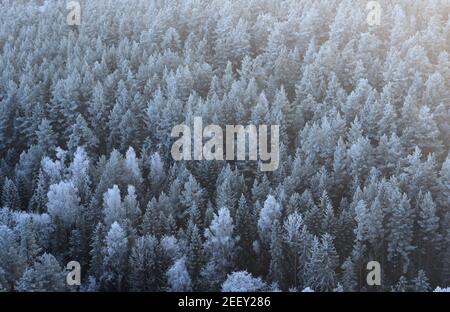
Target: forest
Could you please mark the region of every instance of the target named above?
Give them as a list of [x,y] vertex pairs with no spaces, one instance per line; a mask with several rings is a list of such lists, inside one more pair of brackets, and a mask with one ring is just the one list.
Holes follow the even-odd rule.
[[[0,291],[14,292],[45,291],[116,291],[161,292],[170,291],[411,292],[445,291],[450,283],[450,1],[378,0],[382,11],[379,25],[368,24],[367,0],[79,0],[81,11],[80,25],[68,25],[66,0],[1,0],[0,5],[0,179]],[[205,125],[279,125],[279,165],[275,171],[263,172],[259,160],[173,160],[171,129],[178,124],[193,125],[195,117],[201,117]],[[66,264],[73,260],[81,264],[81,286],[68,286]],[[367,264],[373,260],[381,264],[381,285],[367,285]]]

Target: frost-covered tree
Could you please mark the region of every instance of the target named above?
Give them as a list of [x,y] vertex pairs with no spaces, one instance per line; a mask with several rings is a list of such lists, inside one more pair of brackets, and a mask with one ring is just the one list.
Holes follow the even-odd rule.
[[17,188],[14,182],[7,177],[3,182],[3,186],[1,200],[3,207],[7,207],[11,209],[15,209],[19,208],[20,203],[19,200],[19,196]]
[[117,185],[115,185],[110,189],[103,195],[103,201],[104,221],[107,227],[116,222],[121,223],[124,219],[126,215],[126,212],[121,200],[120,190]]
[[350,292],[355,290],[357,284],[356,281],[356,275],[354,265],[351,259],[351,257],[348,257],[341,266],[342,270],[341,284],[342,284],[344,291]]
[[4,225],[0,225],[0,242],[2,247],[0,250],[0,259],[2,263],[3,274],[3,278],[6,282],[6,290],[13,290],[15,284],[21,276],[26,266],[26,262],[20,257],[18,245],[16,241],[16,237],[11,229]]
[[256,238],[256,226],[255,217],[251,208],[247,205],[247,201],[244,195],[242,194],[239,200],[238,207],[236,214],[236,224],[235,229],[239,236],[238,244],[239,248],[237,252],[237,257],[244,268],[247,268],[251,266],[253,262],[253,251],[252,247],[253,243]]
[[320,241],[317,237],[313,239],[310,251],[310,255],[306,265],[305,280],[305,285],[308,285],[315,290],[330,291],[336,287],[337,283],[337,279],[335,271],[337,264],[337,254],[333,244],[332,237],[328,234],[324,234]]
[[137,199],[136,191],[134,186],[129,185],[127,190],[127,194],[125,197],[123,201],[123,207],[125,214],[126,218],[130,221],[133,227],[137,227],[141,218],[141,211],[138,200]]
[[198,280],[200,276],[200,272],[205,260],[202,237],[196,224],[190,224],[187,231],[187,240],[186,261],[186,265],[192,281],[193,288],[198,287]]
[[80,213],[80,199],[78,195],[78,191],[72,182],[66,182],[62,181],[62,182],[50,186],[47,196],[48,198],[47,209],[49,213],[52,217],[61,221],[64,226],[68,227],[72,225],[76,222],[78,217]]
[[130,289],[137,291],[157,291],[161,285],[162,281],[161,262],[160,264],[161,253],[159,243],[156,237],[149,235],[140,237],[136,240],[131,252],[129,260],[129,266],[130,268],[128,280]]
[[16,288],[19,291],[55,292],[61,292],[66,290],[65,278],[66,274],[58,262],[53,255],[45,253],[37,259],[33,266],[25,271],[20,279],[17,283]]
[[185,264],[185,260],[186,259],[182,258],[175,261],[175,263],[171,266],[167,272],[167,278],[170,290],[178,292],[183,291],[191,291],[192,289],[191,280]]
[[279,283],[284,280],[284,272],[283,261],[284,259],[282,241],[282,234],[280,225],[278,221],[279,220],[275,220],[273,224],[271,232],[270,250],[270,254],[269,275],[271,281]]
[[398,292],[406,292],[408,287],[408,281],[404,276],[400,276],[399,280],[398,281],[392,288],[393,291]]
[[90,256],[90,272],[91,276],[95,277],[96,281],[99,281],[102,275],[103,271],[104,250],[103,246],[105,235],[104,227],[102,223],[98,223],[92,235],[89,254]]
[[[205,231],[205,238],[204,247],[205,251],[209,256],[209,261],[206,268],[204,271],[204,279],[213,272],[217,275],[213,278],[221,282],[225,278],[226,274],[230,272],[234,264],[235,258],[235,253],[236,239],[234,236],[234,226],[233,221],[227,208],[221,208],[214,217],[209,227]],[[214,286],[214,279],[212,283]]]
[[55,133],[54,132],[50,122],[48,119],[43,119],[40,124],[36,132],[36,138],[37,144],[45,153],[49,154],[55,150],[57,142],[57,138]]
[[422,270],[421,269],[418,273],[418,274],[412,281],[414,289],[414,291],[419,292],[428,292],[431,290],[430,286],[428,282],[428,279],[424,271]]
[[430,268],[430,264],[437,255],[440,248],[441,239],[441,235],[438,230],[439,228],[439,218],[436,211],[436,206],[429,191],[425,195],[419,194],[418,197],[419,218],[418,222],[419,226],[418,240],[419,248],[425,261],[424,268],[428,269]]
[[90,199],[91,193],[91,187],[90,166],[90,160],[86,152],[83,147],[78,147],[75,152],[73,160],[69,167],[69,171],[70,179],[75,187],[76,187],[82,203],[86,203]]
[[245,271],[232,272],[234,273],[229,274],[227,278],[223,284],[221,290],[224,292],[251,292],[262,291],[268,286],[259,278],[255,278],[249,273]]
[[400,268],[401,272],[406,272],[410,263],[410,254],[416,247],[412,245],[413,241],[413,223],[411,206],[405,193],[401,197],[392,208],[393,209],[391,217],[388,223],[389,234],[388,235],[388,259]]
[[141,168],[134,149],[131,147],[127,150],[124,161],[125,177],[127,183],[134,186],[138,188],[140,187],[143,180],[142,175]]
[[46,206],[47,202],[47,187],[44,175],[43,174],[42,170],[40,170],[36,180],[36,186],[32,196],[30,200],[28,209],[32,211],[34,211],[38,213],[45,211]]
[[262,240],[269,243],[272,228],[274,221],[280,218],[281,214],[281,206],[272,195],[269,195],[265,201],[263,206],[259,214],[259,217],[257,225],[259,234]]
[[114,222],[111,226],[106,236],[105,243],[104,272],[103,276],[101,278],[104,285],[105,289],[116,290],[121,291],[125,285],[126,270],[128,247],[128,242],[124,231],[118,223]]
[[98,139],[89,127],[82,115],[78,115],[75,124],[72,125],[71,129],[71,133],[69,136],[68,146],[69,150],[74,151],[79,147],[83,146],[86,150],[91,151],[95,150],[98,144]]
[[8,289],[8,285],[5,276],[6,275],[4,270],[1,267],[0,270],[0,292],[6,292]]
[[159,154],[156,151],[150,158],[150,183],[152,190],[155,194],[158,193],[163,185],[165,177],[164,166],[164,164]]

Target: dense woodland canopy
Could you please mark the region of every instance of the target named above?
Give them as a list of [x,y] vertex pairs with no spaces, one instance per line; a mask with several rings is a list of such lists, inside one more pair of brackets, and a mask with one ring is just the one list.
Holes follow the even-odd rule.
[[[450,285],[450,29],[450,2],[446,0],[410,1],[380,1],[382,12],[380,26],[368,26],[366,1],[338,0],[126,0],[81,0],[81,26],[68,26],[66,1],[1,0],[0,7],[0,251],[0,290],[13,291],[109,290],[116,291],[244,290],[385,291],[426,291]],[[279,170],[263,174],[254,161],[173,161],[170,154],[172,126],[182,123],[190,124],[195,116],[201,116],[205,124],[280,124],[281,158]],[[82,286],[66,286],[65,265],[74,259],[82,264]],[[371,287],[366,284],[367,262],[376,260],[382,264],[382,286]]]

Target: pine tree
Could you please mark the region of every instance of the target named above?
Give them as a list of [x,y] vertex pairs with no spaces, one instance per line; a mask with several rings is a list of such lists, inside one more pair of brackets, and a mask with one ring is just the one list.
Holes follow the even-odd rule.
[[323,213],[319,208],[319,207],[312,202],[312,204],[305,213],[305,222],[310,232],[315,235],[319,235],[321,231],[323,217]]
[[392,286],[392,290],[396,292],[406,292],[408,287],[408,283],[407,279],[403,276],[400,276],[400,277],[397,283],[393,288]]
[[270,182],[266,175],[264,174],[262,178],[261,178],[259,182],[255,179],[253,186],[251,190],[252,194],[252,199],[255,203],[257,201],[264,202],[267,198],[267,197],[272,191],[270,186]]
[[75,124],[71,128],[71,133],[69,136],[68,147],[69,151],[73,152],[79,147],[83,147],[89,151],[95,151],[98,144],[98,139],[89,127],[87,123],[81,114],[77,116]]
[[158,240],[153,235],[146,235],[148,236],[139,237],[135,242],[130,254],[129,263],[130,270],[129,275],[129,286],[131,290],[138,291],[156,291],[159,289],[161,281],[160,255],[159,244]]
[[132,110],[127,109],[125,113],[121,116],[119,124],[117,125],[117,129],[119,129],[119,133],[118,144],[120,150],[123,151],[128,147],[134,145],[138,145],[137,140],[139,137],[139,133],[137,121],[138,119]]
[[47,203],[47,195],[46,182],[42,170],[39,170],[39,174],[38,175],[35,189],[31,198],[30,201],[28,209],[37,213],[45,212],[45,208]]
[[126,153],[124,161],[124,181],[127,185],[131,185],[140,190],[143,180],[141,167],[136,155],[135,150],[130,146]]
[[334,247],[333,240],[332,236],[327,233],[321,236],[320,256],[321,268],[319,278],[320,283],[319,288],[323,290],[327,290],[330,291],[336,287],[337,283],[336,270],[338,263],[338,256],[336,251]]
[[47,208],[50,215],[54,218],[61,221],[65,227],[69,227],[75,223],[80,214],[80,199],[78,195],[78,191],[71,182],[65,182],[63,181],[57,184],[50,185],[49,191],[47,195],[48,199]]
[[353,177],[359,177],[359,179],[365,179],[369,171],[373,164],[373,149],[368,139],[364,137],[361,137],[351,146],[349,151],[349,155],[351,159],[351,172]]
[[90,267],[89,272],[91,276],[95,277],[96,281],[100,281],[100,279],[103,274],[103,264],[104,254],[103,243],[105,238],[104,227],[102,223],[98,223],[92,235],[90,247],[91,247],[89,254],[90,254]]
[[234,273],[229,274],[226,280],[222,285],[221,290],[223,292],[251,292],[262,291],[266,289],[267,285],[259,278],[255,278],[249,273],[245,271],[232,272]]
[[336,287],[337,281],[335,270],[337,266],[337,254],[332,241],[332,237],[327,233],[322,236],[321,241],[316,237],[313,239],[305,272],[305,284],[317,291],[331,291]]
[[121,198],[120,191],[117,185],[115,185],[103,194],[103,200],[104,224],[108,227],[115,222],[121,222],[126,217],[126,213],[122,203]]
[[201,215],[197,204],[194,200],[194,202],[192,202],[190,206],[186,212],[188,216],[188,223],[192,223],[197,225],[201,228],[202,223],[201,220]]
[[416,248],[412,245],[413,223],[411,207],[409,200],[405,194],[403,194],[392,208],[392,214],[388,223],[388,232],[389,230],[388,239],[388,260],[393,262],[396,267],[399,267],[404,274],[407,271],[410,264],[410,254]]
[[236,233],[239,237],[238,244],[239,248],[237,252],[237,257],[240,262],[236,263],[244,268],[251,268],[253,261],[253,255],[252,248],[253,242],[256,238],[256,225],[254,221],[255,216],[253,214],[251,208],[247,204],[245,196],[241,194],[236,215],[236,228],[235,226]]
[[127,194],[124,199],[123,204],[123,210],[124,208],[126,218],[131,222],[131,226],[134,228],[138,225],[139,221],[141,218],[141,211],[138,200],[137,199],[136,190],[133,186],[129,185],[128,187]]
[[[439,130],[437,126],[432,113],[428,107],[426,106],[420,108],[415,119],[411,122],[407,121],[407,126],[402,135],[403,141],[406,149],[410,151],[417,146],[423,151],[424,155],[427,155],[433,152],[439,155],[442,153],[442,143],[439,138]],[[405,108],[407,111],[409,108]]]
[[204,263],[204,255],[203,244],[201,236],[198,229],[197,225],[190,223],[187,232],[187,240],[186,263],[187,269],[191,278],[192,282],[193,289],[197,290],[199,285],[198,284],[201,269]]
[[231,170],[228,167],[222,171],[217,180],[216,185],[216,207],[231,207],[230,210],[234,212],[234,205],[237,200],[237,197],[234,192],[232,183],[233,183],[232,179],[233,179]]
[[223,281],[228,273],[230,272],[234,265],[236,239],[233,234],[234,230],[234,226],[233,221],[227,208],[220,208],[218,212],[214,217],[209,227],[205,231],[205,235],[204,250],[209,257],[209,261],[207,265],[206,274],[203,275],[204,278],[213,276],[209,275],[215,271],[215,280],[210,281],[213,287],[217,287],[216,282]]
[[31,218],[27,218],[24,222],[21,223],[19,228],[20,232],[19,255],[24,262],[29,266],[32,265],[37,255],[41,253],[41,249],[37,242],[37,233],[35,233],[35,229],[33,225],[33,222]]
[[13,290],[15,284],[19,279],[26,268],[26,262],[21,257],[19,253],[19,248],[16,236],[12,230],[8,227],[0,223],[0,244],[2,247],[0,250],[0,260],[2,264],[1,266],[4,271],[4,275],[3,276],[7,283],[7,288]]
[[287,264],[285,268],[287,272],[285,276],[289,277],[288,285],[297,288],[300,282],[303,280],[304,268],[308,254],[308,250],[311,238],[311,236],[307,230],[306,226],[302,217],[298,212],[292,212],[285,220],[283,226],[283,242],[285,246],[286,257],[285,261]]
[[[334,190],[333,194],[340,194],[336,196],[342,195],[349,181],[348,162],[347,152],[345,144],[342,138],[340,137],[337,144],[336,148],[334,152],[333,161],[333,170],[332,177]],[[333,198],[336,202],[337,198]]]
[[272,195],[269,195],[265,201],[264,205],[259,214],[258,224],[257,222],[259,236],[264,242],[269,243],[270,241],[271,231],[274,221],[280,218],[281,214],[281,209],[280,205]]
[[[106,138],[107,112],[109,105],[106,98],[104,89],[101,81],[97,81],[95,87],[93,88],[92,95],[89,100],[87,104],[87,110],[89,113],[87,117],[90,126],[92,130],[92,132],[96,134],[98,138]],[[99,150],[104,151],[105,149],[104,143],[100,139],[98,146]]]
[[1,201],[3,207],[7,207],[11,209],[18,209],[20,204],[19,201],[19,197],[18,193],[17,188],[14,182],[7,177],[6,177],[3,184],[3,188],[2,192]]
[[445,215],[444,222],[443,221],[444,226],[447,230],[443,232],[445,238],[443,243],[443,247],[445,251],[444,253],[443,251],[443,263],[442,278],[443,282],[448,284],[450,281],[450,261],[447,260],[450,255],[450,226],[449,228],[450,220],[450,214],[448,211]]
[[49,120],[43,118],[36,132],[36,138],[37,144],[44,152],[45,153],[49,155],[53,153],[56,147],[57,143],[57,137],[53,130]]
[[424,195],[419,192],[418,198],[419,218],[418,222],[419,226],[419,238],[418,245],[422,257],[425,261],[424,265],[427,270],[430,269],[430,264],[436,260],[431,260],[438,256],[437,255],[440,248],[441,236],[438,230],[439,228],[439,218],[436,211],[436,206],[429,191]]
[[430,285],[429,285],[427,276],[426,275],[425,271],[421,270],[419,270],[418,275],[412,281],[414,289],[414,291],[419,292],[429,292],[431,289]]
[[147,234],[160,235],[162,230],[162,225],[159,218],[158,211],[158,204],[155,198],[152,198],[148,203],[144,214],[141,226],[142,230],[142,232],[145,236]]
[[117,150],[113,150],[110,155],[109,159],[107,161],[101,158],[97,165],[97,170],[99,178],[95,192],[95,199],[101,204],[104,194],[111,188],[115,185],[119,186],[124,189],[130,183],[125,183],[124,179],[125,175],[124,162],[123,157]]
[[9,287],[8,285],[5,277],[6,275],[5,271],[1,268],[0,269],[0,292],[4,292],[8,291]]
[[27,269],[17,283],[16,288],[19,291],[27,291],[50,292],[58,292],[65,291],[66,288],[65,283],[65,274],[58,262],[53,255],[45,253],[38,258],[31,268]]
[[188,180],[184,185],[184,188],[181,194],[180,200],[184,207],[188,209],[187,211],[192,211],[192,206],[194,202],[198,209],[203,209],[204,201],[204,190],[193,176],[191,175]]
[[261,93],[259,97],[258,101],[255,107],[252,109],[251,120],[254,125],[266,124],[268,114],[269,110],[269,106],[268,101],[265,94]]
[[10,136],[15,132],[13,123],[16,113],[18,105],[17,104],[18,99],[17,92],[17,84],[13,80],[9,80],[5,82],[5,87],[3,87],[4,99],[2,99],[2,106],[0,106],[0,150],[3,154],[8,149],[10,145],[14,140],[14,136]]
[[82,203],[87,203],[91,195],[91,189],[90,166],[90,160],[84,148],[79,146],[75,151],[73,160],[69,167],[69,171],[70,179],[75,187],[76,187]]
[[367,205],[364,200],[360,200],[357,204],[355,208],[356,217],[355,218],[357,222],[357,226],[354,231],[356,236],[356,239],[362,243],[366,242],[368,239],[368,235],[369,229],[371,225],[369,223],[369,212],[367,206]]
[[155,152],[150,158],[150,182],[151,188],[154,194],[158,194],[160,192],[163,185],[165,179],[164,164],[159,154],[160,153]]
[[341,265],[342,272],[342,276],[340,280],[343,286],[344,290],[348,292],[355,291],[357,285],[356,280],[356,276],[354,268],[354,265],[351,259],[351,257],[348,257],[344,262],[342,266]]
[[120,291],[124,289],[125,283],[128,242],[124,231],[118,223],[114,222],[111,226],[107,234],[105,241],[106,241],[104,263],[104,272],[101,279],[105,289],[110,290],[115,290]]
[[269,276],[271,281],[279,284],[284,281],[284,275],[283,260],[284,258],[282,246],[282,237],[281,228],[279,224],[278,220],[275,220],[272,226],[271,234],[270,249],[270,258],[271,256],[269,267]]
[[176,292],[185,291],[192,291],[191,280],[189,274],[187,270],[184,257],[180,259],[176,260],[174,264],[170,268],[167,272],[167,277],[169,285],[169,289]]
[[450,153],[449,153],[445,161],[443,162],[442,167],[440,171],[440,180],[441,180],[440,184],[441,196],[439,197],[439,201],[441,205],[441,207],[447,207],[450,203]]
[[394,132],[389,138],[385,135],[381,136],[377,149],[378,155],[376,160],[377,166],[380,170],[386,176],[391,176],[398,173],[399,164],[402,151],[401,142],[397,135]]
[[412,203],[415,203],[415,199],[418,193],[421,191],[425,192],[430,191],[434,193],[438,188],[436,172],[436,164],[434,155],[428,155],[426,159],[422,161],[422,152],[417,146],[413,153],[407,156],[407,165],[403,168],[404,174],[400,175],[400,180],[404,187],[407,191],[407,195],[412,199]]
[[329,201],[328,203],[323,203],[326,205],[323,213],[324,217],[323,219],[321,228],[323,233],[328,233],[334,237],[336,236],[337,226],[337,220],[335,216],[334,209]]
[[312,241],[311,245],[308,251],[309,255],[305,267],[303,279],[304,281],[304,285],[310,285],[305,287],[310,287],[314,289],[320,285],[320,281],[318,279],[320,267],[319,266],[320,260],[319,256],[320,242],[318,238],[315,235]]

